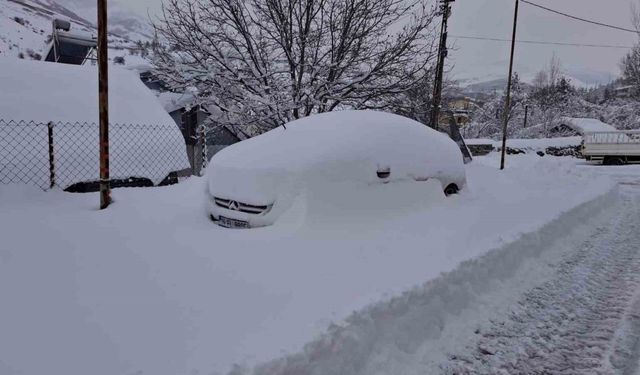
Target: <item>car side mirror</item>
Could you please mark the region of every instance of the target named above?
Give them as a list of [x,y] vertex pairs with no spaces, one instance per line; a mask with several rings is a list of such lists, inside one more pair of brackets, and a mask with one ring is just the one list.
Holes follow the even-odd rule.
[[381,179],[386,179],[390,177],[390,172],[391,174],[390,167],[379,167],[377,171],[377,177]]

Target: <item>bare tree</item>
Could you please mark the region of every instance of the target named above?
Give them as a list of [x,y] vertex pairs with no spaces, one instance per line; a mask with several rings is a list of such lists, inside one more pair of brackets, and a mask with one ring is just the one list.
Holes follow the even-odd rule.
[[[636,86],[636,94],[640,95],[640,41],[623,58],[621,62],[621,68],[624,80],[630,84]],[[640,8],[632,4],[631,9],[631,14],[632,21],[638,32],[640,37]]]
[[532,81],[532,84],[536,90],[542,89],[548,85],[549,79],[548,75],[546,70],[539,70],[535,75]]
[[293,119],[341,108],[386,108],[395,96],[407,92],[424,82],[424,77],[435,56],[434,8],[428,5],[427,0],[166,0],[162,17],[155,25],[157,34],[164,43],[155,45],[154,60],[158,75],[176,89],[196,88],[205,105],[213,111],[219,123],[245,126],[256,132],[265,131]]
[[559,58],[554,53],[549,61],[545,67],[541,70],[536,73],[532,81],[532,84],[536,90],[539,90],[556,85],[559,81],[562,76],[562,64]]
[[562,77],[562,64],[560,60],[554,52],[549,62],[547,67],[548,79],[548,85],[551,86],[556,85]]
[[621,63],[621,67],[623,74],[623,78],[630,84],[635,85],[640,91],[640,44],[636,44],[633,48],[628,54],[624,56]]

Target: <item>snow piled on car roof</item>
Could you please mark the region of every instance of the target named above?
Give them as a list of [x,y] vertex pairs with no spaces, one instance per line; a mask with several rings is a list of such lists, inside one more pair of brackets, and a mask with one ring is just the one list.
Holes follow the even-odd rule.
[[462,156],[458,147],[449,137],[408,118],[378,111],[339,111],[315,115],[297,120],[258,136],[228,147],[216,154],[212,160],[208,172],[211,193],[224,197],[232,192],[234,199],[257,204],[271,203],[284,188],[296,184],[304,184],[308,186],[314,183],[349,181],[368,183],[379,181],[376,172],[380,169],[390,168],[390,180],[424,180],[435,177],[449,177],[453,180],[465,180]]

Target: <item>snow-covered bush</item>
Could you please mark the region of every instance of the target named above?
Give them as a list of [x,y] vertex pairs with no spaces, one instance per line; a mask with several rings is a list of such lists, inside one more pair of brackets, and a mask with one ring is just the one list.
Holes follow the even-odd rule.
[[[508,128],[508,136],[519,138],[536,138],[559,137],[571,135],[558,130],[557,126],[561,123],[562,117],[594,118],[620,129],[640,129],[640,101],[634,98],[616,99],[612,94],[606,95],[606,88],[590,90],[578,90],[572,87],[569,80],[562,78],[553,86],[532,87],[524,89],[524,94],[520,93],[520,88],[516,85],[512,94],[517,102],[519,97],[524,97],[519,105],[512,105],[512,113],[509,119]],[[487,137],[497,138],[501,135],[503,118],[501,113],[504,109],[504,94],[497,93],[481,106],[476,107],[472,113],[472,121],[465,130],[466,137],[478,138]],[[528,105],[528,126],[524,128],[524,118],[522,108]]]

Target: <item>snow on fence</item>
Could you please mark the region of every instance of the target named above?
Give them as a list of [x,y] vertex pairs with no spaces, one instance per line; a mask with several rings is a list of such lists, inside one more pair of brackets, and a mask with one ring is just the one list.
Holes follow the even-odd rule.
[[[97,124],[91,123],[4,121],[0,119],[0,184],[9,184],[18,183],[35,185],[45,190],[56,187],[72,191],[92,191],[97,189],[99,177],[99,130]],[[177,173],[189,167],[185,157],[185,143],[180,132],[166,126],[119,124],[110,124],[109,132],[110,144],[110,174],[112,187],[123,186],[147,186],[177,182]]]

